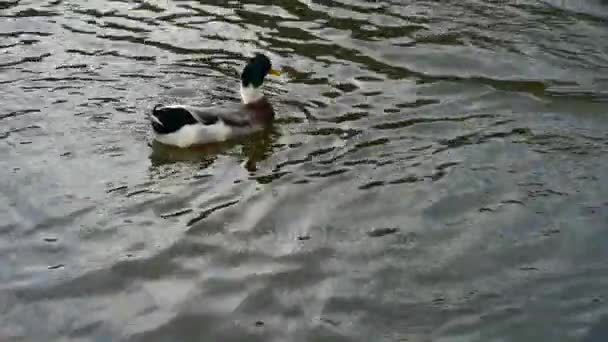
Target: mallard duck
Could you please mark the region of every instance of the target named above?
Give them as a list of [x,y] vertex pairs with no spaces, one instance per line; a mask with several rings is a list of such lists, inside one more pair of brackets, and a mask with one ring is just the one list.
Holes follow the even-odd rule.
[[267,127],[273,122],[275,113],[271,104],[260,89],[267,75],[279,76],[280,72],[272,68],[270,60],[264,54],[257,54],[249,59],[241,74],[240,92],[242,100],[241,104],[228,104],[217,107],[200,107],[185,105],[156,105],[152,110],[149,116],[156,140],[163,144],[176,146],[182,148],[215,142],[219,142],[261,130]]

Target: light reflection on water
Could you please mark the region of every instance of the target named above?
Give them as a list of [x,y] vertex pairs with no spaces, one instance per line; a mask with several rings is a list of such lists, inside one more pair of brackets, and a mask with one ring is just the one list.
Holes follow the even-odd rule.
[[[605,111],[608,58],[606,54],[605,5],[600,1],[321,1],[96,1],[0,1],[0,82],[3,104],[0,114],[0,320],[0,339],[32,341],[66,340],[185,341],[600,341],[606,309],[605,227],[607,216],[605,152],[608,145]],[[249,54],[263,50],[286,75],[264,86],[279,115],[272,130],[236,141],[182,151],[152,142],[145,113],[158,102],[215,103],[238,100],[238,74]]]

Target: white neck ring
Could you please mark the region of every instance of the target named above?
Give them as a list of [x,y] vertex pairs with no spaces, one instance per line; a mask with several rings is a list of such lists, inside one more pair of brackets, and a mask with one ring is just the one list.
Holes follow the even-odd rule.
[[256,88],[251,85],[244,87],[241,83],[240,90],[242,101],[246,104],[256,102],[262,99],[264,96],[260,89]]

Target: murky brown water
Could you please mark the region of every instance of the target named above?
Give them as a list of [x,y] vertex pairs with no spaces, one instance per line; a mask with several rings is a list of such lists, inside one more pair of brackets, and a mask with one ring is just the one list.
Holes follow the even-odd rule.
[[[196,1],[14,0],[0,3],[0,341],[607,341],[608,313],[608,3],[598,0],[437,1],[357,0]],[[238,76],[246,57],[259,50],[267,53],[286,76],[268,80],[266,89],[279,114],[273,133],[194,150],[177,150],[152,144],[145,114],[156,102],[206,103],[238,100]]]

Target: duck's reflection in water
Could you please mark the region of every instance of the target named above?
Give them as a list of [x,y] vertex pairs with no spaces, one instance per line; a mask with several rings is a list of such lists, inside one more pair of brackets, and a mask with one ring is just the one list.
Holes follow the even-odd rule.
[[272,127],[270,128],[253,134],[223,142],[212,143],[194,146],[187,148],[178,148],[160,143],[154,140],[151,144],[151,153],[149,157],[153,167],[171,163],[182,162],[202,163],[206,169],[217,159],[218,155],[231,155],[243,161],[243,165],[247,171],[252,172],[257,170],[256,164],[265,159],[272,153],[273,144],[279,136],[278,132]]

